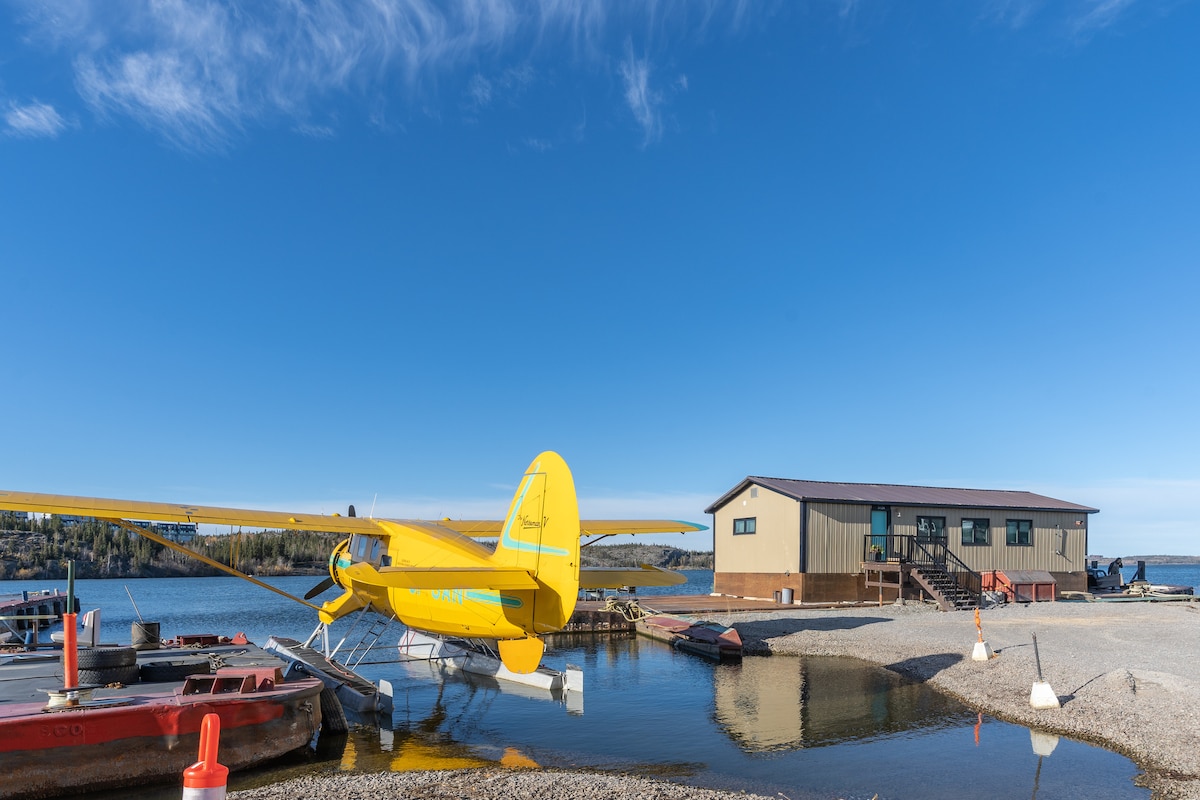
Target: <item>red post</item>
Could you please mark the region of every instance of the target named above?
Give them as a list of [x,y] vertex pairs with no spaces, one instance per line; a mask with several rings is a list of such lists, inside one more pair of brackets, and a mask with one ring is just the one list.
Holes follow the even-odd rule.
[[74,691],[78,685],[76,613],[63,613],[64,634],[63,641],[64,689],[68,691]]
[[229,769],[217,762],[219,744],[220,718],[216,713],[208,713],[202,721],[200,734],[198,762],[184,770],[184,779],[183,800],[225,800]]

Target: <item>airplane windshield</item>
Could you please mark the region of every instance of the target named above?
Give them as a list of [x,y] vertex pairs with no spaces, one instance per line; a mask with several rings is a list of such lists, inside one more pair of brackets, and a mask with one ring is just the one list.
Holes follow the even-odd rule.
[[382,540],[374,536],[355,534],[351,538],[351,544],[349,550],[353,562],[366,562],[379,566],[384,558],[384,545]]

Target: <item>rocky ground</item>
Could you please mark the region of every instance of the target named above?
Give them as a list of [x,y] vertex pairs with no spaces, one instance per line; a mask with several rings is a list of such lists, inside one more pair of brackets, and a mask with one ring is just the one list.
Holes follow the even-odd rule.
[[[746,643],[748,655],[834,655],[860,658],[933,685],[992,716],[1096,743],[1127,755],[1146,771],[1145,781],[1159,800],[1200,799],[1200,603],[1057,603],[1006,606],[981,612],[983,637],[996,656],[981,663],[970,658],[978,637],[972,613],[943,613],[925,604],[733,614],[718,620],[736,626]],[[559,772],[486,770],[308,777],[229,795],[234,800],[302,800],[335,797],[345,800],[392,798],[471,798],[475,800],[573,799],[750,800],[752,795],[704,790],[625,776]],[[1062,708],[1043,710],[1031,709],[1030,694],[1037,677],[1032,635],[1036,633],[1043,677]]]

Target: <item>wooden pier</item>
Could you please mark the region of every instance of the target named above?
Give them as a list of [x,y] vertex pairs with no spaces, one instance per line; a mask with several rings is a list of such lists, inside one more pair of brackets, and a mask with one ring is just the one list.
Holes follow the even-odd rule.
[[[768,600],[750,599],[727,596],[699,595],[671,596],[641,596],[629,594],[613,598],[622,604],[636,601],[641,607],[668,614],[717,614],[747,611],[777,611],[803,608],[798,605],[785,605]],[[607,600],[579,600],[576,605],[575,611],[561,634],[584,634],[635,633],[635,622],[619,611],[610,609]]]
[[23,640],[27,631],[32,633],[33,642],[37,642],[37,632],[44,629],[61,620],[63,614],[72,611],[79,612],[79,599],[75,597],[75,609],[67,609],[68,595],[56,589],[40,591],[30,591],[17,594],[0,596],[0,642],[8,641],[19,642]]

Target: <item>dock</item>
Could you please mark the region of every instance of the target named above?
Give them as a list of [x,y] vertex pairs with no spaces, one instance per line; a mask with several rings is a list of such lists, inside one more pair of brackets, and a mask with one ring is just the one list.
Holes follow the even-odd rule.
[[659,613],[677,615],[718,614],[753,611],[765,612],[834,607],[829,604],[784,604],[764,599],[744,598],[721,595],[649,595],[623,594],[602,600],[577,600],[574,613],[559,635],[572,634],[635,633],[635,621],[610,606],[610,599],[620,604],[636,601],[643,608],[649,608]]
[[68,609],[68,595],[57,589],[37,591],[25,591],[18,594],[0,595],[0,643],[11,641],[23,641],[27,636],[36,644],[39,631],[47,628],[61,620],[63,614],[71,611],[78,612],[80,607],[79,598],[74,599],[75,609]]

